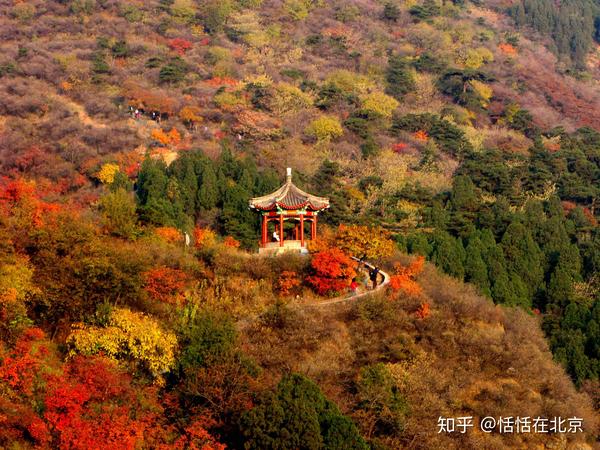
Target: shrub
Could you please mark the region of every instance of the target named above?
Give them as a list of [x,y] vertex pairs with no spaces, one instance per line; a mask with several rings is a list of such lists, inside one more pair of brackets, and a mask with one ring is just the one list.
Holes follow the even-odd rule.
[[342,225],[337,228],[335,241],[337,246],[349,254],[359,257],[366,256],[367,259],[377,259],[391,256],[395,249],[394,242],[389,238],[389,233],[380,227],[375,227],[356,225]]
[[162,83],[178,83],[184,79],[188,71],[188,67],[184,60],[179,57],[174,58],[167,64],[162,67],[159,73],[159,81]]
[[343,129],[338,119],[334,116],[322,116],[312,121],[305,130],[307,134],[316,138],[320,141],[328,140],[337,138],[343,135]]
[[307,278],[307,282],[312,286],[319,295],[334,295],[348,288],[350,281],[356,274],[354,267],[357,266],[350,257],[341,250],[336,248],[331,248],[320,251],[314,255],[311,262],[312,274]]
[[177,345],[177,340],[174,334],[163,330],[157,321],[141,313],[131,311],[124,308],[116,308],[110,313],[106,327],[101,327],[80,325],[75,325],[73,331],[67,339],[70,358],[76,354],[93,355],[101,352],[110,358],[117,359],[130,359],[141,367],[147,369],[160,383],[163,374],[172,369],[175,363],[175,352]]
[[116,175],[120,169],[118,164],[111,163],[103,164],[97,175],[98,180],[104,184],[112,184],[114,180]]
[[186,273],[180,270],[167,267],[156,267],[141,274],[144,281],[144,288],[152,300],[164,303],[177,304],[183,299],[183,291],[189,279]]
[[393,111],[399,106],[399,102],[394,98],[387,95],[382,92],[374,92],[369,94],[368,94],[362,98],[362,108],[367,111],[369,111],[380,117],[388,118],[392,116]]

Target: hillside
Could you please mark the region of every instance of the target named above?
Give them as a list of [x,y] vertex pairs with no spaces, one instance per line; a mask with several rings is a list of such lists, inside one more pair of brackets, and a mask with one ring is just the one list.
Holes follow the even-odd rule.
[[[596,0],[351,0],[0,0],[0,318],[0,447],[15,448],[319,448],[583,448],[597,444],[600,383],[600,6]],[[257,258],[260,226],[257,212],[248,208],[248,200],[278,189],[288,166],[299,189],[330,199],[331,207],[319,215],[319,240],[310,243],[308,257]],[[515,433],[437,433],[438,416],[582,416],[585,432],[550,435]],[[353,278],[368,282],[349,256],[363,256],[392,274],[391,284],[365,300],[315,307],[326,298],[346,295]],[[267,225],[266,235],[294,236],[299,231],[288,221],[279,228]]]

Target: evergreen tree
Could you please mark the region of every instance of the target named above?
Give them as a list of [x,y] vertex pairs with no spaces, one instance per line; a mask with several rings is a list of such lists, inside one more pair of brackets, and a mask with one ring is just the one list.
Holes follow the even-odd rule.
[[386,88],[385,92],[400,101],[405,95],[414,90],[416,86],[415,81],[408,62],[405,58],[398,56],[391,56],[388,61],[388,67],[386,73]]
[[478,233],[473,233],[470,237],[466,248],[465,269],[465,280],[470,282],[478,286],[483,294],[489,297],[492,297],[491,288],[491,284],[488,275],[488,268],[483,258],[484,248]]
[[530,231],[518,222],[513,222],[508,227],[502,238],[502,247],[506,260],[508,273],[521,277],[527,288],[528,296],[530,301],[540,288],[543,281],[543,255],[537,244],[533,239]]
[[274,393],[269,393],[262,397],[256,406],[243,414],[240,420],[240,429],[245,441],[244,448],[254,450],[316,450],[321,449],[344,450],[368,450],[368,446],[351,420],[341,414],[336,405],[323,396],[317,385],[302,375],[293,374],[282,379]]
[[197,204],[200,210],[209,210],[215,207],[219,200],[219,187],[217,177],[212,163],[208,162],[204,164],[204,169],[202,173],[202,180],[199,188],[197,192]]
[[465,274],[464,264],[466,256],[465,250],[460,239],[456,239],[444,231],[436,231],[433,236],[433,249],[430,260],[434,263],[446,273],[463,281]]

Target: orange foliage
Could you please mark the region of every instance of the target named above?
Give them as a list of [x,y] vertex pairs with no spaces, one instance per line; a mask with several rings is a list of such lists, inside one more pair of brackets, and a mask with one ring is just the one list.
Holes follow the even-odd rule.
[[283,296],[289,296],[296,287],[300,286],[301,282],[297,275],[296,271],[282,271],[278,280],[276,284],[278,292]]
[[241,243],[234,238],[230,236],[226,236],[228,237],[225,237],[224,242],[223,242],[226,247],[237,248],[239,248]]
[[423,256],[418,256],[412,263],[407,266],[403,266],[400,264],[396,264],[395,269],[396,274],[390,277],[390,285],[393,290],[396,291],[402,290],[405,294],[412,296],[417,296],[423,293],[419,284],[414,279],[423,269],[425,260]]
[[22,218],[27,217],[28,225],[30,224],[38,228],[43,226],[48,215],[61,211],[61,206],[57,204],[45,202],[41,200],[38,189],[35,182],[19,178],[13,180],[4,176],[0,181],[0,214],[2,214],[10,216],[18,210]]
[[430,313],[430,307],[429,303],[425,302],[420,306],[415,313],[416,317],[422,319],[429,317]]
[[207,228],[196,227],[193,232],[194,242],[194,247],[199,248],[209,246],[215,243],[216,237],[215,232]]
[[426,131],[422,130],[419,130],[415,132],[413,136],[416,140],[423,142],[424,142],[428,141],[429,137]]
[[498,45],[499,50],[503,53],[509,56],[515,56],[518,54],[518,50],[512,45],[508,43],[502,43]]
[[311,262],[311,266],[313,274],[307,277],[307,281],[319,295],[329,295],[337,293],[347,289],[351,279],[356,275],[355,269],[356,263],[346,254],[342,250],[335,248],[332,248],[318,252],[314,255]]
[[159,227],[154,230],[156,234],[168,242],[173,243],[182,241],[182,235],[180,231],[173,227]]
[[151,136],[152,138],[160,143],[165,146],[178,145],[181,141],[181,136],[177,129],[173,128],[168,132],[162,130],[157,128],[152,131]]
[[207,84],[211,86],[217,87],[224,86],[236,86],[238,83],[238,81],[232,78],[228,77],[213,77],[213,78],[203,81]]
[[129,104],[134,107],[157,111],[168,114],[173,114],[175,109],[176,104],[173,98],[172,98],[165,92],[155,88],[149,89],[140,86],[130,81],[125,81],[123,88],[123,95],[130,100]]
[[183,291],[189,279],[186,273],[178,269],[174,269],[164,266],[151,269],[141,274],[144,281],[144,289],[153,300],[159,301],[164,303],[175,304],[179,303],[183,298]]

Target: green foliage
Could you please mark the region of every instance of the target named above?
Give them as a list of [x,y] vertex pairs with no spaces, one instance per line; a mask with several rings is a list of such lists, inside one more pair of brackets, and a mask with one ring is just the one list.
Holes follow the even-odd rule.
[[440,8],[434,0],[424,0],[423,4],[419,4],[412,6],[409,10],[410,14],[414,17],[421,20],[426,20],[431,18],[440,14]]
[[357,388],[359,401],[359,407],[368,414],[373,416],[375,434],[401,433],[405,426],[406,416],[409,412],[408,404],[397,385],[388,368],[385,364],[379,363],[371,366],[363,367],[360,372],[357,384]]
[[400,11],[398,7],[398,6],[391,2],[387,2],[384,6],[383,13],[382,15],[384,20],[387,20],[393,22],[397,22],[400,16]]
[[159,74],[159,81],[162,83],[178,83],[182,81],[185,77],[188,71],[188,65],[181,57],[176,57],[171,59],[168,63],[161,68]]
[[393,56],[388,61],[388,67],[386,73],[386,93],[399,100],[400,100],[408,93],[414,90],[416,86],[415,81],[408,62],[406,59],[398,56]]
[[541,33],[552,37],[557,52],[571,60],[577,68],[582,69],[586,68],[586,57],[593,44],[593,40],[597,30],[598,17],[600,17],[600,9],[597,3],[591,0],[575,0],[564,2],[558,5],[549,0],[520,0],[508,10],[519,27],[531,26]]
[[302,375],[294,374],[282,378],[275,392],[265,394],[254,408],[243,414],[240,420],[240,429],[244,439],[244,447],[248,449],[319,449],[324,448],[340,450],[344,449],[355,450],[369,448],[351,420],[341,414],[337,406],[322,395],[317,385]]
[[100,200],[100,208],[103,218],[103,224],[111,234],[128,239],[134,238],[137,231],[137,226],[136,205],[132,195],[123,188],[119,188],[113,192],[106,193]]
[[119,14],[126,19],[129,23],[141,22],[144,17],[144,13],[139,8],[132,4],[121,4],[119,7]]
[[411,114],[395,119],[392,126],[392,132],[398,133],[401,131],[407,131],[411,132],[424,131],[436,142],[442,150],[454,156],[461,156],[469,154],[473,151],[471,144],[466,139],[463,131],[450,122],[433,114],[425,113],[423,114]]
[[446,94],[452,97],[455,102],[468,108],[476,110],[485,105],[487,101],[477,90],[472,82],[486,82],[493,81],[491,78],[481,72],[476,71],[469,69],[464,70],[448,70],[441,76],[438,82],[438,86],[442,93]]
[[199,311],[191,319],[182,323],[180,335],[180,343],[183,349],[181,354],[178,358],[178,364],[184,372],[193,370],[199,367],[206,367],[220,362],[233,352],[236,338],[235,324],[227,317],[206,311]]

